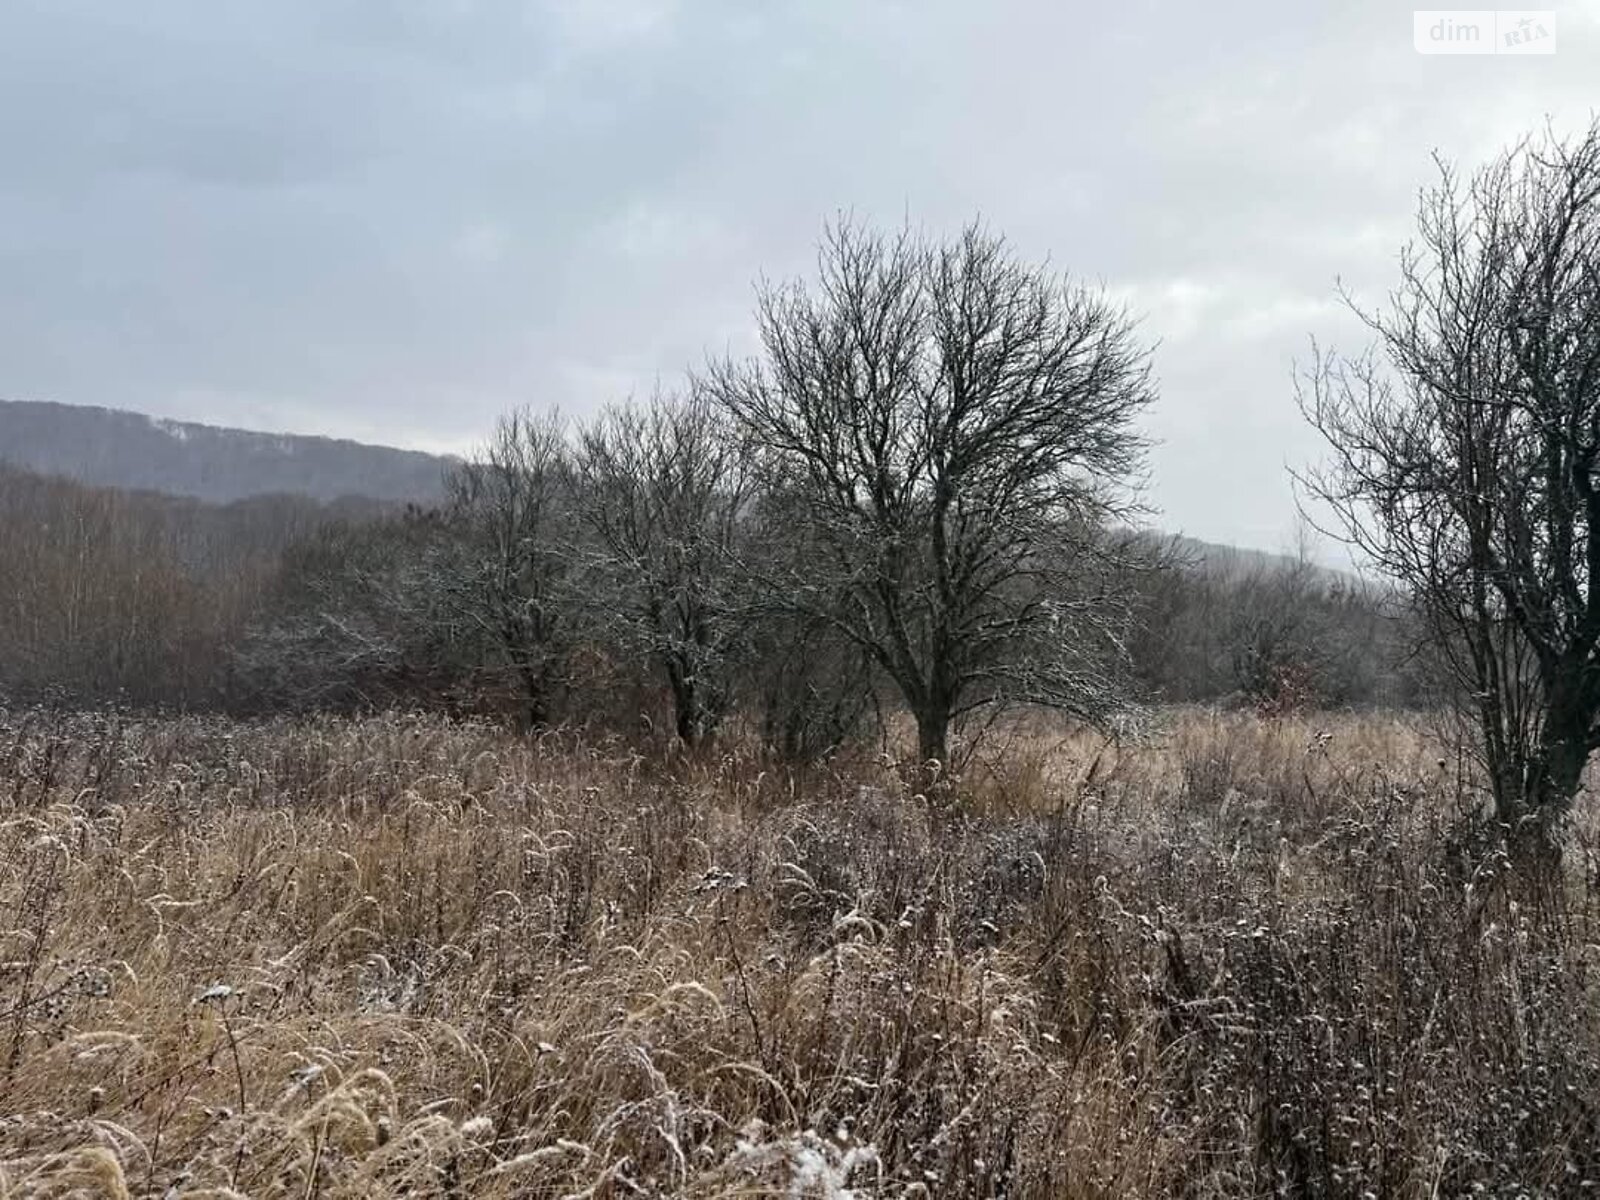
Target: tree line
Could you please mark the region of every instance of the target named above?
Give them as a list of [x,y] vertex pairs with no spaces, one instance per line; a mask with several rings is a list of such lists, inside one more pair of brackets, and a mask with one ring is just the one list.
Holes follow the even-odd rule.
[[947,242],[840,221],[826,233],[812,277],[759,289],[756,356],[712,361],[671,388],[571,427],[549,412],[510,413],[433,509],[330,522],[274,540],[235,515],[237,546],[195,554],[151,502],[8,473],[0,478],[0,519],[9,606],[0,636],[0,686],[16,697],[48,685],[85,700],[115,689],[134,699],[281,708],[417,704],[513,714],[531,729],[570,719],[665,722],[682,742],[698,744],[738,718],[787,755],[818,755],[895,711],[910,716],[922,760],[947,760],[953,730],[1023,704],[1106,724],[1138,700],[1239,698],[1270,712],[1305,703],[1430,703],[1458,714],[1502,823],[1546,840],[1579,791],[1600,727],[1600,121],[1577,138],[1531,137],[1466,178],[1441,160],[1387,308],[1361,309],[1375,345],[1355,358],[1318,351],[1301,379],[1300,405],[1330,454],[1299,477],[1315,518],[1352,545],[1380,582],[1362,585],[1307,560],[1223,570],[1139,531],[1146,448],[1138,420],[1156,396],[1148,342],[1103,292],[1019,260],[1003,240],[975,224]]
[[[815,757],[896,711],[910,714],[922,760],[947,760],[951,732],[1018,705],[1044,706],[1100,723],[1141,700],[1233,698],[1255,704],[1377,702],[1391,690],[1357,625],[1379,623],[1376,600],[1347,579],[1300,561],[1223,572],[1138,529],[1144,445],[1136,420],[1155,396],[1147,349],[1130,317],[1093,290],[1017,260],[1003,240],[974,224],[948,243],[841,222],[826,235],[814,279],[763,288],[756,314],[763,352],[748,361],[716,360],[678,385],[575,424],[533,409],[506,414],[481,452],[451,472],[442,505],[308,519],[306,505],[286,500],[217,510],[10,474],[0,524],[18,546],[18,609],[0,663],[0,686],[22,698],[44,689],[83,701],[216,705],[258,711],[421,705],[511,716],[530,729],[574,719],[665,725],[684,743],[700,743],[737,717],[786,757]],[[247,516],[267,506],[280,518],[271,531],[249,526]],[[101,597],[88,607],[71,593],[87,586]]]
[[570,435],[557,418],[522,412],[504,418],[485,452],[454,475],[444,516],[406,528],[418,553],[391,557],[350,583],[391,628],[411,628],[429,644],[397,657],[375,621],[355,625],[323,606],[271,647],[280,658],[297,642],[319,660],[417,664],[464,647],[498,666],[501,688],[516,696],[529,726],[546,724],[587,653],[644,664],[668,697],[676,736],[693,744],[714,733],[734,708],[750,665],[767,658],[755,707],[763,728],[802,749],[842,738],[868,705],[889,698],[915,721],[920,759],[946,760],[951,728],[973,713],[1037,703],[1101,721],[1121,703],[1134,610],[1130,580],[1155,560],[1125,526],[1144,447],[1135,420],[1154,397],[1147,356],[1130,319],[1091,290],[1018,262],[1002,240],[973,225],[947,244],[842,222],[827,233],[814,280],[763,288],[755,315],[763,352],[751,361],[715,361],[670,393],[613,408]]

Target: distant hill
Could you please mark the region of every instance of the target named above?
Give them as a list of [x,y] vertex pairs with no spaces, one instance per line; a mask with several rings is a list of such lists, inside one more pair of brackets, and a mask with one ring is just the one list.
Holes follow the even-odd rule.
[[[1157,543],[1178,555],[1181,561],[1197,571],[1226,580],[1237,580],[1257,572],[1275,573],[1294,569],[1299,562],[1295,554],[1284,551],[1270,551],[1205,541],[1184,535],[1152,534]],[[1327,582],[1341,581],[1353,582],[1361,578],[1353,568],[1314,560],[1310,565],[1315,575]]]
[[1194,566],[1224,577],[1237,577],[1258,570],[1283,570],[1295,565],[1296,559],[1290,554],[1210,542],[1179,534],[1170,536],[1177,553]]
[[271,434],[160,419],[115,409],[0,400],[0,460],[38,473],[61,476],[95,486],[161,492],[223,503],[269,494],[300,495],[326,502],[348,497],[425,503],[441,497],[443,476],[452,460],[429,454],[313,436]]

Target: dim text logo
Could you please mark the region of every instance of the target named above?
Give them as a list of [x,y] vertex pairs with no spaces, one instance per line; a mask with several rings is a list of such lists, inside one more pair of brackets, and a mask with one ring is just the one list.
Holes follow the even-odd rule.
[[1438,10],[1414,11],[1414,49],[1423,54],[1554,54],[1556,50],[1554,11]]

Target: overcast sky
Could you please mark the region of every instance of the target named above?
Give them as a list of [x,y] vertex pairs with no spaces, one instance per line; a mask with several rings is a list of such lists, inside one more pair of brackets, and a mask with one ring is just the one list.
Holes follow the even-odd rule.
[[1388,3],[1119,3],[1081,7],[1050,0],[479,0],[5,0],[0,12],[0,396],[124,407],[171,417],[456,451],[478,441],[502,409],[527,402],[581,413],[674,377],[709,353],[749,350],[752,281],[807,271],[823,221],[843,208],[890,226],[907,219],[937,234],[980,214],[1024,255],[1103,284],[1143,315],[1161,385],[1152,494],[1162,527],[1270,550],[1288,545],[1295,517],[1284,467],[1317,453],[1292,404],[1291,369],[1313,335],[1356,349],[1361,339],[1337,305],[1337,279],[1376,301],[1388,286],[1433,149],[1469,163],[1548,118],[1570,130],[1600,109],[1600,0],[1577,0],[1558,9],[1556,55],[1424,57],[1413,51],[1411,8]]

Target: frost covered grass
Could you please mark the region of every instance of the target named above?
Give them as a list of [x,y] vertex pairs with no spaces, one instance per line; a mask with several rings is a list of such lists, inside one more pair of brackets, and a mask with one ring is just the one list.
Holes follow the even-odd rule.
[[795,775],[738,747],[701,758],[567,734],[526,741],[492,728],[422,719],[236,724],[14,714],[0,719],[0,1196],[1167,1196],[1560,1194],[1600,1181],[1600,1035],[1595,844],[1581,816],[1559,873],[1523,874],[1467,816],[1471,794],[1418,728],[1386,717],[1275,721],[1176,713],[1145,741],[1115,746],[1026,724],[997,737],[961,777],[914,794],[895,765],[863,756]]

